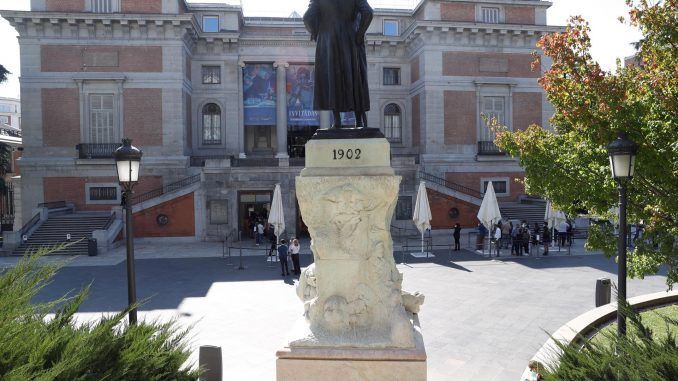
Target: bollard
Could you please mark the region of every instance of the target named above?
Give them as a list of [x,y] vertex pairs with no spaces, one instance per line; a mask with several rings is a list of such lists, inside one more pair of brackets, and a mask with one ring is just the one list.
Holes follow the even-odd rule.
[[222,358],[221,347],[217,346],[201,346],[199,350],[199,367],[205,371],[199,378],[200,381],[222,381]]
[[239,250],[239,265],[238,270],[243,270],[246,268],[243,266],[242,257],[242,247],[240,247]]
[[595,303],[596,307],[599,307],[603,305],[609,304],[611,300],[611,283],[609,278],[600,278],[596,280]]

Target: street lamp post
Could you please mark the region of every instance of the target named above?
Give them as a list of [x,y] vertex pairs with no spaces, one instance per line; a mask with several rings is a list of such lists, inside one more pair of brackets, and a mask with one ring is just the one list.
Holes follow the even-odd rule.
[[607,148],[613,178],[614,178],[618,185],[619,195],[619,226],[618,249],[618,307],[617,314],[618,336],[624,336],[626,333],[626,322],[625,317],[620,310],[621,306],[626,299],[626,286],[627,270],[626,247],[626,239],[627,223],[626,218],[627,196],[627,187],[628,183],[632,178],[634,173],[635,157],[637,150],[637,145],[633,142],[627,139],[625,135],[620,133],[617,139],[612,142]]
[[[138,180],[140,164],[142,153],[139,149],[131,145],[131,139],[123,139],[122,144],[113,154],[115,158],[118,177],[119,182],[122,188],[122,202],[125,212],[127,267],[128,295],[128,306],[131,307],[136,304],[136,290],[134,260],[133,231],[132,206],[131,203],[132,189]],[[137,323],[137,312],[136,307],[129,310],[129,323],[133,325]]]

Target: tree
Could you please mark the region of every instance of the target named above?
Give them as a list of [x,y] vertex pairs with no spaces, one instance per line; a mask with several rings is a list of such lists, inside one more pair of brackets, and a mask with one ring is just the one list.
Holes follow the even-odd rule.
[[2,83],[6,81],[7,79],[7,75],[11,73],[7,70],[5,68],[3,65],[0,65],[0,83]]
[[[538,44],[544,55],[552,60],[552,65],[539,80],[555,110],[552,120],[553,132],[533,125],[524,131],[510,132],[496,125],[497,146],[519,159],[526,172],[525,184],[528,192],[546,197],[557,207],[572,215],[583,208],[593,215],[612,220],[617,219],[611,211],[618,201],[617,186],[611,177],[606,147],[621,131],[639,145],[634,177],[629,186],[628,222],[645,222],[644,237],[629,254],[629,276],[638,278],[658,272],[663,264],[668,268],[667,284],[670,289],[678,280],[678,104],[678,11],[678,0],[651,1],[647,0],[627,0],[631,24],[639,28],[643,36],[637,45],[636,64],[623,67],[619,61],[615,72],[604,72],[590,55],[589,25],[580,17],[573,17],[564,32],[545,35]],[[616,241],[612,225],[591,226],[587,248],[601,250],[610,257],[615,253]],[[534,67],[540,67],[539,56],[535,55]]]

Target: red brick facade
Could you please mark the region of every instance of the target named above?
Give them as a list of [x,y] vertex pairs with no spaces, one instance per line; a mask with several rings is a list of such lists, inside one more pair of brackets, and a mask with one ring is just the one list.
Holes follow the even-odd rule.
[[162,89],[125,89],[123,95],[124,100],[123,104],[124,112],[124,131],[123,135],[131,138],[136,146],[157,146],[162,145]]
[[84,11],[85,7],[85,0],[46,0],[45,6],[47,11],[54,12],[80,12]]
[[531,64],[534,58],[529,54],[505,53],[487,53],[465,52],[443,52],[443,75],[450,76],[478,76],[501,77],[539,78],[541,74],[539,71],[531,71]]
[[43,146],[62,147],[72,147],[80,141],[80,116],[79,93],[77,88],[45,88],[41,90],[42,102]]
[[444,91],[444,141],[446,145],[455,144],[476,144],[477,139],[476,126],[477,119],[476,102],[476,93],[469,91]]
[[533,124],[542,125],[542,93],[513,93],[513,130],[523,130]]
[[[158,46],[90,46],[68,45],[42,45],[41,50],[41,66],[43,72],[80,72],[84,71],[91,72],[162,72],[163,68],[162,63],[163,59],[162,48]],[[86,55],[98,53],[107,53],[117,57],[117,63],[113,60],[109,60],[113,66],[101,66],[107,63],[92,65],[87,65]]]
[[446,175],[446,179],[451,182],[461,185],[474,190],[481,191],[481,178],[508,178],[508,186],[509,196],[496,195],[499,201],[517,201],[519,196],[525,194],[524,181],[524,173],[520,172],[448,172]]
[[[431,225],[433,229],[451,229],[457,222],[464,228],[469,228],[477,226],[478,221],[476,217],[480,206],[459,200],[455,198],[435,191],[431,189],[427,189],[427,193],[431,209],[432,217]],[[450,209],[457,208],[459,215],[455,218],[450,217]]]
[[441,20],[445,21],[468,22],[476,22],[475,13],[475,5],[471,3],[447,3],[445,2],[440,4]]
[[145,0],[141,1],[137,0],[121,0],[121,7],[123,13],[155,13],[157,14],[162,13],[162,0]]
[[[195,235],[194,193],[188,194],[144,210],[133,215],[134,223],[135,237],[189,237]],[[158,215],[163,215],[167,216],[167,222],[164,226],[158,223]]]
[[[44,202],[64,201],[74,203],[77,211],[109,211],[114,204],[95,205],[86,203],[86,189],[85,185],[88,183],[117,183],[117,177],[43,177],[43,192]],[[162,187],[163,183],[162,177],[158,176],[142,176],[134,190],[135,194],[138,195]]]
[[535,7],[517,6],[507,6],[505,9],[505,22],[508,24],[512,24],[535,25]]

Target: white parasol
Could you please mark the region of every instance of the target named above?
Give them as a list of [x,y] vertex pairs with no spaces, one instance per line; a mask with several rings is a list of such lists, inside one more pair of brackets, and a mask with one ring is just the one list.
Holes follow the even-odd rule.
[[478,220],[486,227],[491,234],[493,234],[493,226],[502,219],[501,214],[494,189],[491,181],[490,181],[482,201],[481,206],[477,215]]
[[[426,230],[431,228],[430,221],[432,220],[432,216],[425,185],[425,182],[421,181],[419,186],[417,196],[415,207],[412,219],[417,228],[421,234],[421,252],[418,256],[424,256],[424,234]],[[427,258],[430,253],[426,253]]]
[[280,240],[280,235],[285,231],[285,225],[283,209],[281,191],[280,184],[276,184],[275,188],[270,213],[269,211],[268,223],[274,227],[274,234],[276,235],[278,244]]

